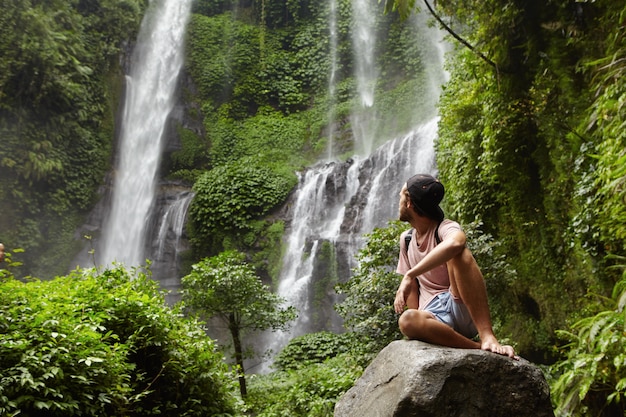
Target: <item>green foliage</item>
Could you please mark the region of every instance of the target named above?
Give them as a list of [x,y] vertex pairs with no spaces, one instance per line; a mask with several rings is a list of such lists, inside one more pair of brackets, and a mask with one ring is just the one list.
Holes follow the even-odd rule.
[[336,334],[328,332],[319,332],[317,333],[307,334],[292,339],[275,358],[273,366],[280,371],[297,370],[315,363],[322,363],[328,359],[347,352],[350,350],[354,335],[348,333],[340,334]]
[[96,416],[143,416],[167,414],[174,416],[232,415],[238,410],[232,391],[232,379],[215,347],[198,322],[182,318],[180,311],[167,306],[156,282],[140,271],[129,272],[119,267],[99,273],[95,270],[75,271],[70,275],[49,281],[21,282],[10,278],[0,284],[0,412],[4,415],[34,415],[61,416],[87,415]]
[[398,12],[402,19],[406,19],[410,15],[413,10],[415,6],[415,0],[379,0],[380,4],[384,1],[384,9],[385,13],[396,12]]
[[350,354],[341,354],[322,363],[316,363],[294,370],[275,372],[268,375],[257,375],[251,378],[251,389],[246,401],[249,411],[260,417],[332,417],[335,404],[338,398],[352,386],[354,382],[362,373],[363,369]]
[[285,330],[289,325],[289,321],[295,319],[295,309],[291,307],[281,308],[282,298],[270,291],[255,274],[253,268],[245,262],[245,255],[235,251],[226,251],[214,257],[204,259],[200,262],[192,266],[192,272],[182,279],[183,290],[182,295],[185,302],[190,308],[208,318],[217,317],[230,327],[236,327],[242,330]]
[[397,317],[393,309],[393,301],[401,278],[395,271],[399,250],[399,240],[400,232],[408,228],[405,223],[395,222],[385,229],[376,229],[367,236],[367,242],[357,257],[358,265],[349,281],[344,284],[339,284],[337,289],[339,293],[345,294],[345,300],[337,306],[338,313],[343,317],[345,326],[363,339],[360,343],[363,347],[364,351],[373,353],[379,351],[389,343],[402,337],[397,325]]
[[286,116],[269,108],[263,108],[253,117],[247,118],[243,121],[235,121],[231,119],[221,118],[214,120],[207,128],[208,134],[211,139],[211,158],[214,165],[222,165],[245,158],[254,157],[257,162],[264,165],[279,168],[292,167],[299,167],[305,162],[301,152],[311,135],[311,129],[309,117],[306,113]]
[[617,15],[619,20],[619,25],[622,29],[626,21],[626,6],[617,2],[607,5],[606,12],[599,21],[607,35],[601,47],[603,52],[600,58],[586,62],[586,67],[593,77],[591,83],[592,91],[598,91],[598,96],[589,109],[589,119],[586,125],[595,142],[595,155],[597,155],[597,169],[594,173],[594,189],[598,191],[593,203],[593,215],[596,219],[601,239],[612,254],[626,255],[626,187],[624,181],[626,177],[626,134],[623,127],[626,122],[623,107],[626,88],[625,74],[626,40],[623,36],[612,35],[612,29]]
[[[501,306],[510,305],[504,315],[503,326],[519,344],[522,354],[536,361],[549,362],[555,329],[562,327],[569,317],[579,314],[578,301],[589,289],[608,294],[611,274],[603,269],[605,250],[623,251],[623,239],[617,238],[623,204],[617,204],[621,171],[614,165],[623,146],[619,138],[620,118],[613,107],[620,88],[618,79],[609,73],[620,65],[601,66],[613,60],[598,61],[599,50],[611,50],[606,56],[620,56],[622,37],[610,35],[616,28],[608,22],[624,8],[616,3],[579,3],[573,15],[571,5],[547,2],[532,11],[509,2],[496,1],[478,2],[468,0],[460,2],[438,2],[439,11],[453,15],[468,27],[458,26],[461,34],[497,64],[496,72],[473,52],[465,49],[457,53],[449,65],[453,72],[440,103],[441,121],[437,146],[439,170],[448,191],[446,198],[450,214],[465,224],[478,220],[483,230],[497,241],[496,254],[505,255],[518,276],[508,283]],[[585,25],[592,16],[601,16],[603,30],[601,34]],[[594,153],[603,161],[603,169],[597,169]],[[595,99],[589,91],[599,92]]]
[[254,71],[257,67],[259,54],[258,45],[258,28],[235,19],[229,12],[215,17],[208,17],[200,15],[193,15],[189,25],[188,48],[188,65],[192,76],[199,89],[200,93],[204,99],[211,99],[212,104],[216,106],[234,98],[244,113],[248,110],[246,106],[256,98],[260,92],[253,87],[249,89],[243,87],[249,82],[254,86]]
[[173,152],[171,156],[172,164],[172,170],[190,170],[207,167],[208,163],[208,156],[206,150],[206,144],[200,136],[189,130],[180,128],[178,131],[182,145],[181,149]]
[[[217,167],[201,176],[194,185],[195,196],[190,206],[189,213],[193,233],[192,240],[197,248],[207,248],[207,243],[224,232],[237,232],[246,231],[252,220],[257,219],[267,213],[285,198],[295,184],[295,175],[286,175],[277,173],[251,160],[248,160]],[[217,242],[213,247],[219,246],[221,242]]]
[[[77,214],[89,208],[93,203],[95,191],[103,178],[108,160],[113,135],[112,108],[116,85],[108,85],[122,42],[135,33],[145,2],[141,0],[101,0],[81,1],[55,0],[40,2],[17,0],[0,4],[0,135],[3,139],[0,156],[0,207],[6,222],[0,222],[0,228],[9,240],[24,248],[29,259],[25,267],[30,273],[41,264],[42,277],[52,278],[54,271],[67,271],[67,262],[57,255],[63,252],[50,244],[66,247],[73,233],[66,234],[66,228],[76,229]],[[24,229],[33,233],[23,234]]]
[[556,376],[551,382],[552,399],[556,407],[556,415],[560,417],[571,416],[610,416],[623,415],[626,411],[626,355],[623,348],[626,343],[626,273],[622,273],[622,278],[614,287],[611,299],[599,297],[601,311],[595,315],[583,318],[572,325],[570,330],[557,332],[560,337],[570,342],[562,348],[567,357],[554,365],[552,371]]
[[274,289],[279,277],[282,264],[283,250],[283,243],[282,241],[285,229],[285,225],[283,221],[276,221],[269,223],[264,223],[264,227],[259,233],[255,233],[254,237],[257,244],[258,251],[253,254],[253,263],[258,271],[267,271],[271,280]]
[[196,0],[193,4],[192,13],[199,14],[207,16],[211,16],[223,13],[232,9],[237,2],[232,0]]
[[245,351],[242,338],[244,332],[268,330],[286,330],[296,317],[296,311],[293,306],[283,307],[285,300],[270,291],[255,274],[253,267],[245,262],[245,254],[235,251],[227,251],[211,258],[207,258],[192,266],[192,273],[182,278],[182,299],[192,310],[208,319],[216,316],[228,329],[232,338],[235,360],[239,370],[240,390],[242,397],[247,395],[244,365]]

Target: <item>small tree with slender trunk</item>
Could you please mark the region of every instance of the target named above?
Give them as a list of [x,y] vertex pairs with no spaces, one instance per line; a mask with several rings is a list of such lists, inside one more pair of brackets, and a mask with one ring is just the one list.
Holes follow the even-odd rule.
[[289,326],[289,322],[296,318],[295,308],[291,306],[284,307],[284,299],[271,291],[256,275],[253,267],[245,262],[245,255],[236,251],[226,251],[214,257],[206,258],[194,265],[190,274],[182,278],[182,298],[187,306],[207,319],[215,317],[222,321],[228,328],[232,338],[235,360],[238,367],[240,390],[242,397],[247,395],[244,365],[244,353],[242,341],[242,333],[249,330],[286,330]]

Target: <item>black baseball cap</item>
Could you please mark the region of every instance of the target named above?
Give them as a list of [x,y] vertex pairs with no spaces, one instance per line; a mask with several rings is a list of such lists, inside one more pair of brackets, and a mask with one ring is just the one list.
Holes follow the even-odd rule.
[[431,218],[440,222],[444,220],[444,213],[439,204],[443,198],[445,193],[445,189],[443,185],[439,180],[432,176],[427,174],[417,174],[410,178],[406,184],[412,204],[425,213],[427,217]]

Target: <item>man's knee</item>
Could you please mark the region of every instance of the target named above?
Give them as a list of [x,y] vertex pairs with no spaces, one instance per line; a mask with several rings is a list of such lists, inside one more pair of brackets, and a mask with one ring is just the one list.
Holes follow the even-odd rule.
[[410,339],[420,339],[421,332],[424,327],[424,321],[428,318],[425,316],[429,313],[415,309],[408,309],[403,312],[398,321],[399,326],[401,333]]

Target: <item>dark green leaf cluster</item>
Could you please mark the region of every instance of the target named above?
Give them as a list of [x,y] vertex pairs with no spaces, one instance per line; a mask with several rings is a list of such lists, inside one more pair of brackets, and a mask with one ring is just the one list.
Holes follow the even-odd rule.
[[221,242],[215,241],[216,237],[223,237],[225,232],[229,233],[246,231],[251,225],[252,220],[261,218],[285,198],[295,184],[295,175],[282,175],[250,160],[246,160],[218,167],[205,173],[199,178],[194,186],[195,196],[189,211],[192,233],[192,239],[199,248],[207,248],[208,243],[215,242],[218,248]]
[[328,359],[350,351],[355,336],[349,333],[337,334],[326,332],[318,332],[297,337],[290,340],[286,347],[275,357],[273,365],[279,371],[296,370],[310,365],[316,363],[321,363]]
[[26,283],[11,279],[0,283],[0,415],[93,416],[140,416],[161,415],[182,416],[233,415],[237,411],[231,376],[213,342],[198,322],[183,318],[181,312],[166,305],[157,283],[140,271],[128,272],[120,267],[99,273],[94,270],[76,271],[67,276],[48,281],[34,281]]

